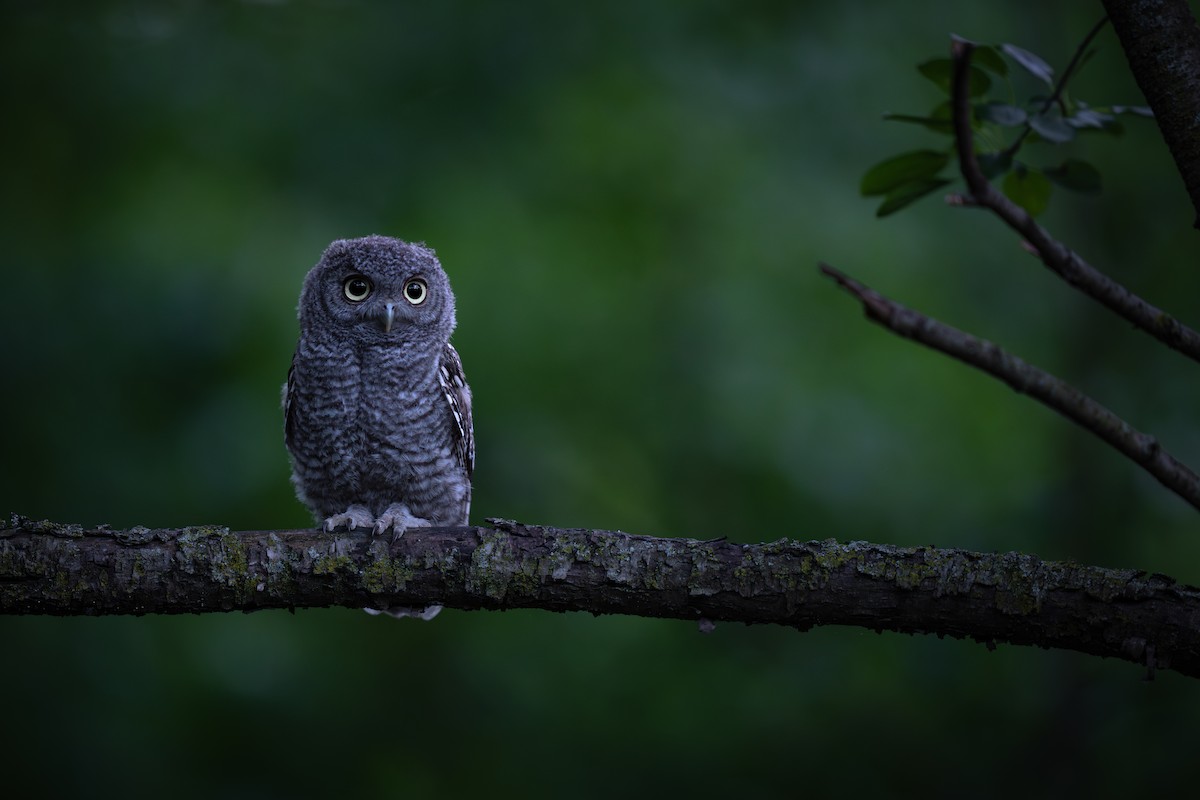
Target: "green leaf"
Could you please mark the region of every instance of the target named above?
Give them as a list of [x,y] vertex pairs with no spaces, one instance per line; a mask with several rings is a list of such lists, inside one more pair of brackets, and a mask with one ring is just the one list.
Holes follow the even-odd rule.
[[[1097,130],[1115,136],[1121,136],[1124,131],[1124,126],[1117,118],[1114,108],[1098,107],[1093,108],[1082,101],[1077,101],[1078,110],[1067,118],[1066,122],[1080,131]],[[1117,108],[1124,109],[1128,107],[1118,106]]]
[[[951,91],[951,83],[953,71],[953,62],[946,58],[939,58],[924,62],[917,67],[921,74],[936,84],[948,95]],[[991,78],[983,71],[977,67],[972,65],[969,74],[969,96],[976,97],[984,94],[991,86]]]
[[1032,52],[1011,44],[1001,44],[1001,50],[1036,78],[1045,82],[1048,86],[1053,87],[1054,77],[1054,71],[1045,60]]
[[1012,154],[1006,151],[983,153],[977,154],[977,160],[984,176],[991,180],[1011,169],[1013,161]]
[[1007,75],[1008,69],[1006,62],[999,55],[993,47],[980,44],[974,41],[951,33],[952,41],[973,45],[972,63],[997,75],[1003,77]]
[[950,34],[950,38],[956,42],[960,42],[971,45],[974,49],[971,55],[971,64],[988,71],[1002,78],[1008,74],[1008,66],[996,51],[996,48],[977,42],[956,34]]
[[974,64],[1001,77],[1007,76],[1008,72],[1007,64],[999,54],[996,49],[990,46],[978,46],[974,51],[972,60]]
[[1146,106],[1133,106],[1115,105],[1110,108],[1113,114],[1131,114],[1151,118],[1155,117],[1152,109]]
[[1003,181],[1002,190],[1009,199],[1026,210],[1031,216],[1039,216],[1047,207],[1052,190],[1052,185],[1048,178],[1040,172],[1018,165],[1018,167],[1009,173]]
[[940,134],[953,135],[953,127],[951,122],[947,120],[941,120],[930,117],[920,117],[912,115],[896,114],[884,114],[883,119],[889,121],[896,121],[921,125],[932,131]]
[[938,58],[917,64],[917,69],[923,76],[932,81],[948,93],[954,65],[950,59]]
[[1089,163],[1076,159],[1067,159],[1060,166],[1043,170],[1045,176],[1058,185],[1070,190],[1090,194],[1100,193],[1102,186],[1102,178],[1098,170]]
[[1075,128],[1088,128],[1103,129],[1116,118],[1111,115],[1103,113],[1095,109],[1084,107],[1065,119],[1066,123]]
[[1045,140],[1056,143],[1064,143],[1072,140],[1075,136],[1075,129],[1064,120],[1061,110],[1055,105],[1043,112],[1034,115],[1029,118],[1029,125]]
[[976,106],[976,113],[980,119],[1008,127],[1014,127],[1024,124],[1028,118],[1026,111],[1019,107],[1004,103],[996,102],[989,102]]
[[860,191],[863,196],[884,195],[903,185],[919,180],[931,178],[947,164],[949,157],[948,153],[928,150],[921,150],[906,153],[887,159],[873,166],[864,174],[860,186]]
[[939,178],[922,179],[908,183],[898,187],[887,195],[883,202],[876,211],[876,216],[881,218],[896,212],[928,194],[948,185],[951,181]]
[[928,116],[923,117],[903,114],[885,114],[883,119],[921,125],[932,131],[940,134],[953,135],[952,111],[949,101],[943,101],[930,112]]
[[[1100,130],[1100,132],[1117,137],[1122,136],[1125,130],[1124,126],[1117,118],[1113,118],[1105,122]],[[1092,128],[1081,128],[1080,131],[1098,130]]]

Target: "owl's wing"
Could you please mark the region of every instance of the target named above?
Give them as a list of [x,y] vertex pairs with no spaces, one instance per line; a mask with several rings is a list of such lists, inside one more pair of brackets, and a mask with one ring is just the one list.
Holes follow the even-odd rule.
[[450,408],[456,425],[455,434],[455,451],[469,480],[473,473],[475,454],[470,390],[466,382],[460,358],[454,347],[447,343],[443,352],[439,373],[439,383]]
[[293,401],[295,386],[296,360],[295,353],[288,371],[287,380],[283,388],[283,395],[282,402],[284,414],[285,441],[290,451],[292,448],[295,425],[293,411]]

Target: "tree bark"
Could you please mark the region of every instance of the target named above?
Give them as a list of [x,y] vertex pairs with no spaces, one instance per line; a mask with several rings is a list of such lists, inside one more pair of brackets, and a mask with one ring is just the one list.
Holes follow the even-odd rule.
[[976,639],[992,647],[997,642],[1071,649],[1200,677],[1200,591],[1161,575],[1045,561],[1022,553],[988,554],[929,547],[906,548],[860,542],[778,540],[764,545],[647,537],[615,532],[533,526],[496,520],[493,527],[421,529],[392,542],[363,533],[323,533],[315,530],[236,532],[217,527],[115,530],[14,519],[0,533],[0,613],[71,615],[178,613],[336,606],[358,607],[421,606],[437,603],[464,610],[532,608],[694,620],[704,629],[714,622],[774,623],[802,630],[828,624]]
[[1200,30],[1186,0],[1104,0],[1104,5],[1128,59],[1132,74],[1151,108],[1189,194],[1196,212],[1195,227],[1200,229],[1200,78]]

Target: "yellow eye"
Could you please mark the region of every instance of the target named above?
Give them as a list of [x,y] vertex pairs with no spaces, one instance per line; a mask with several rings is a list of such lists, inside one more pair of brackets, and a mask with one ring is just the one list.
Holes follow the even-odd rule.
[[405,284],[404,291],[404,296],[407,302],[414,306],[421,305],[428,297],[427,285],[424,280],[418,279],[414,279]]
[[357,303],[361,302],[369,296],[373,288],[369,279],[357,273],[346,278],[343,283],[343,289],[345,297],[352,302]]

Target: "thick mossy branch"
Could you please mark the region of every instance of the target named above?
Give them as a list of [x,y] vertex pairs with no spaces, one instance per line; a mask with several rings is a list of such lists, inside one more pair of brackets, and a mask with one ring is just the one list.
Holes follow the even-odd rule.
[[745,623],[775,623],[803,630],[832,623],[887,630],[1070,649],[1200,676],[1200,591],[1159,575],[1045,561],[1022,554],[987,554],[928,547],[906,548],[865,543],[779,541],[756,545],[636,536],[618,532],[552,528],[497,521],[494,527],[427,529],[411,532],[394,543],[362,533],[325,534],[315,530],[239,532],[217,527],[113,530],[14,519],[0,533],[0,613],[72,615],[175,613],[337,606],[358,607],[421,606],[437,602],[457,609],[539,609]]

